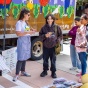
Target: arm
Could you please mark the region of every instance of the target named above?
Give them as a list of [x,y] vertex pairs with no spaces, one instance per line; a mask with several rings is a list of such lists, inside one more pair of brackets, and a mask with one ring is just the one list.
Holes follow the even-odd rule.
[[21,31],[22,27],[22,25],[20,21],[19,20],[16,24],[16,35],[19,36],[23,36],[27,34],[32,34],[36,32],[34,31]]
[[81,36],[82,36],[84,41],[79,45],[81,46],[87,46],[87,42],[86,35],[86,30],[82,30],[84,31],[81,31]]
[[43,42],[44,39],[45,41],[45,39],[50,37],[52,33],[50,32],[44,33],[44,27],[42,27],[40,33],[39,31],[39,35]]
[[56,43],[57,42],[61,42],[61,41],[63,38],[62,31],[60,27],[58,25],[58,30],[57,31],[58,35]]
[[76,28],[74,27],[69,31],[68,35],[72,37],[72,36],[76,36]]
[[19,36],[23,36],[27,34],[31,34],[30,35],[36,32],[32,31],[26,32],[16,31],[16,35]]
[[43,27],[42,27],[39,33],[39,35],[42,40],[43,41],[46,37],[45,38],[45,33],[43,31]]
[[78,27],[77,32],[80,36],[82,36],[84,31],[81,31],[80,27],[79,29]]

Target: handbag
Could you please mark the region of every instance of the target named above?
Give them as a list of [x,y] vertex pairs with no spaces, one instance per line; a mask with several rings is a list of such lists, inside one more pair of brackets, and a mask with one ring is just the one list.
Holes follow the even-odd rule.
[[[55,53],[56,55],[60,54],[61,48],[60,42],[58,42],[55,46]],[[58,32],[57,34],[58,27],[59,26],[55,25],[55,34],[58,38]]]

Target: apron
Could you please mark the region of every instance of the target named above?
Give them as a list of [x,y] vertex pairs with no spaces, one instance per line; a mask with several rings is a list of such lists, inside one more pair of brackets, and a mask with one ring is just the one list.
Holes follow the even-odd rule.
[[17,60],[22,61],[29,59],[31,56],[31,40],[30,36],[22,36],[18,38],[17,43]]

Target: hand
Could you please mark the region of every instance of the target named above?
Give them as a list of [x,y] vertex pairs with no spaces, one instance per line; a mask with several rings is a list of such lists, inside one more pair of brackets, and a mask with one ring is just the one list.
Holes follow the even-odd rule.
[[78,34],[82,36],[83,33],[82,32],[79,27],[77,30]]
[[31,29],[36,32],[37,32],[37,29]]
[[80,44],[80,47],[84,47],[88,44],[85,42],[84,42]]
[[51,33],[47,32],[49,33],[45,34],[46,38],[50,37],[51,35]]
[[78,27],[77,32],[80,32],[80,28],[79,29]]
[[36,32],[34,31],[29,31],[28,34],[34,34]]
[[37,29],[32,28],[29,30],[37,32]]

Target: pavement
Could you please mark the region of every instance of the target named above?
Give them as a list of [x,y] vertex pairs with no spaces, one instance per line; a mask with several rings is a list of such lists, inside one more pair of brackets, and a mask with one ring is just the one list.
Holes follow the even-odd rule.
[[[45,77],[40,77],[40,73],[41,73],[43,69],[43,64],[42,66],[43,61],[41,60],[37,61],[27,61],[26,67],[26,71],[31,74],[31,77],[26,77],[20,76],[18,80],[19,81],[13,82],[12,79],[15,73],[15,69],[11,72],[13,73],[9,73],[5,75],[4,74],[1,78],[0,76],[0,88],[41,88],[45,86],[49,85],[53,83],[53,78],[50,77],[51,73],[52,72],[48,71],[48,75]],[[70,54],[70,50],[69,46],[71,45],[68,44],[64,44],[63,47],[63,51],[59,54],[61,55],[57,55],[57,61],[56,63],[57,71],[56,73],[58,78],[61,77],[63,77],[69,80],[77,81],[78,79],[79,78],[74,75],[77,74],[75,71],[70,71],[69,68],[72,67],[71,63]]]
[[[26,70],[27,72],[31,74],[31,77],[26,77],[20,76],[18,81],[14,82],[12,80],[13,75],[14,77],[15,70],[8,74],[3,76],[4,77],[0,77],[0,85],[4,87],[0,87],[1,88],[41,88],[41,87],[49,85],[53,83],[53,78],[51,78],[51,73],[52,72],[48,71],[48,75],[45,77],[40,77],[40,73],[42,72],[42,64],[38,62],[34,61],[27,61]],[[76,81],[77,79],[77,77],[76,76],[66,72],[59,70],[58,69],[56,73],[58,77],[63,77],[69,80],[73,80]]]

